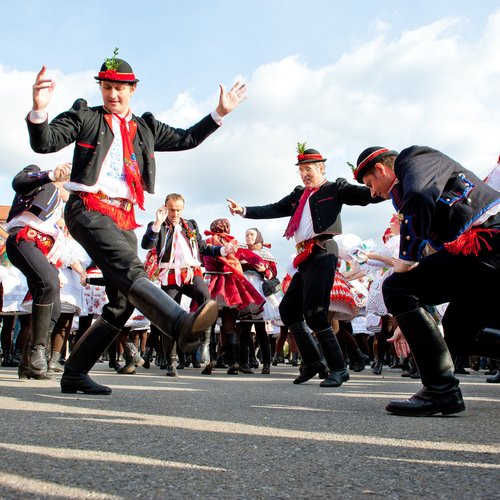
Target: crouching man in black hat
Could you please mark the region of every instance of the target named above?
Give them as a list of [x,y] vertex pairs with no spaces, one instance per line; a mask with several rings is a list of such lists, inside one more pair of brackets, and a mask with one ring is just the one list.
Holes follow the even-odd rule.
[[[463,411],[465,407],[447,344],[455,350],[498,359],[500,355],[499,337],[500,317],[498,306],[500,294],[500,194],[482,181],[470,171],[442,153],[429,147],[411,146],[400,153],[380,147],[371,147],[360,153],[354,173],[356,180],[370,188],[373,197],[391,198],[400,218],[400,259],[393,274],[385,280],[383,287],[384,300],[390,313],[394,315],[416,361],[424,388],[407,400],[390,402],[386,409],[393,414],[411,416],[429,416],[437,413],[452,414]],[[425,307],[449,302],[443,321],[444,338],[434,320]],[[432,248],[432,253],[426,254],[428,247]]]
[[185,313],[176,302],[149,281],[137,253],[135,206],[144,209],[144,191],[154,193],[155,167],[154,152],[187,150],[197,146],[218,128],[224,116],[234,110],[245,97],[246,85],[237,82],[227,94],[221,85],[218,106],[214,112],[186,130],[171,127],[156,120],[150,112],[139,117],[131,113],[130,102],[138,82],[129,64],[117,58],[117,48],[114,55],[106,60],[97,76],[103,100],[103,106],[89,107],[84,99],[77,99],[71,109],[57,116],[49,123],[46,111],[56,84],[45,76],[46,68],[41,69],[33,86],[33,107],[27,118],[31,147],[37,153],[51,153],[75,142],[72,174],[67,187],[72,193],[65,209],[65,219],[70,233],[84,248],[104,275],[109,303],[104,307],[102,316],[96,320],[73,349],[66,363],[61,382],[62,393],[111,394],[111,388],[95,383],[87,374],[102,353],[114,340],[136,307],[166,335],[176,340],[182,349],[189,352],[198,348],[200,338],[217,317],[217,304],[213,301],[204,302],[194,314]]
[[294,191],[277,202],[263,206],[244,207],[228,198],[230,212],[251,219],[291,217],[284,236],[289,239],[293,237],[296,243],[297,255],[293,263],[298,270],[294,275],[279,307],[282,321],[290,330],[294,336],[305,367],[293,383],[300,384],[319,374],[324,378],[326,369],[317,345],[312,336],[311,330],[315,332],[322,349],[330,373],[319,385],[323,387],[337,387],[350,378],[342,352],[327,316],[338,256],[338,249],[333,236],[342,232],[340,214],[343,204],[352,205],[364,205],[381,201],[372,199],[368,189],[349,184],[345,179],[339,178],[334,182],[329,182],[325,176],[325,159],[316,149],[305,149],[305,144],[298,144],[298,171],[304,186],[297,186]]

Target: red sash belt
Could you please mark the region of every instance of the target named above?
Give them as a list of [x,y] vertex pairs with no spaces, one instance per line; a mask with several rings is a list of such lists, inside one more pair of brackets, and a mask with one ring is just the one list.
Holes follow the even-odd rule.
[[88,210],[100,212],[104,215],[109,216],[121,230],[132,230],[140,227],[135,220],[135,213],[133,203],[126,199],[120,198],[111,198],[101,192],[96,193],[78,192]]
[[45,256],[48,254],[52,248],[54,244],[54,238],[28,226],[26,226],[18,232],[16,236],[16,242],[19,242],[21,240],[34,242],[35,244]]
[[[175,274],[175,270],[174,269],[170,269],[167,274],[167,284],[177,286]],[[194,267],[192,268],[191,268],[193,272],[193,277],[196,276],[203,278],[203,273],[202,275],[201,267]],[[181,268],[181,282],[184,284],[188,275],[188,270],[187,268],[183,268],[182,270]]]

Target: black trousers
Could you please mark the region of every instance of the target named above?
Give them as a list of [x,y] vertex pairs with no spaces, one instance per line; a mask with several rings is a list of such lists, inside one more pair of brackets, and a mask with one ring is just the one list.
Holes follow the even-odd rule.
[[98,212],[87,210],[81,198],[76,195],[71,195],[66,205],[65,212],[66,224],[71,235],[86,251],[102,273],[106,284],[106,291],[109,301],[103,308],[102,317],[111,325],[117,328],[122,328],[134,311],[134,307],[127,299],[129,290],[134,282],[141,277],[147,277],[143,265],[137,254],[137,238],[133,230],[126,231],[119,229],[111,218]]
[[11,263],[21,271],[26,278],[28,287],[33,299],[33,304],[53,304],[52,316],[50,326],[51,332],[61,312],[59,273],[57,269],[48,261],[46,256],[41,251],[34,242],[21,240],[17,243],[16,238],[18,231],[16,230],[6,239],[6,249],[7,255]]
[[[198,306],[211,299],[210,293],[207,285],[202,277],[198,276],[194,276],[192,284],[182,284],[181,286],[173,285],[162,285],[161,288],[175,301],[180,304],[183,295],[188,296],[196,302]],[[168,364],[171,364],[174,356],[175,356],[174,347],[174,342],[169,338],[163,335],[161,337],[167,357]],[[151,332],[155,334],[155,335],[161,332],[153,325],[151,325]],[[177,346],[179,357],[183,356],[182,355]]]
[[186,295],[195,301],[198,306],[211,299],[210,293],[207,285],[202,277],[198,276],[194,276],[192,284],[182,284],[181,286],[173,285],[162,285],[162,290],[166,292],[173,300],[180,304],[182,295]]
[[[454,255],[444,250],[443,250],[422,259],[417,267],[407,273],[394,273],[385,280],[383,286],[383,294],[388,311],[395,316],[428,305],[435,305],[449,303],[442,321],[446,342],[452,351],[468,351],[468,345],[472,342],[477,331],[487,326],[500,327],[500,268],[486,264],[476,256]],[[491,252],[498,254],[500,250],[500,237],[496,237],[491,241],[492,248]]]
[[328,320],[328,312],[332,287],[338,258],[336,254],[324,248],[316,246],[312,254],[304,263],[299,266],[297,273],[293,276],[288,289],[280,304],[279,308],[282,322],[287,326],[305,320],[310,329],[314,331],[324,330],[332,326]]

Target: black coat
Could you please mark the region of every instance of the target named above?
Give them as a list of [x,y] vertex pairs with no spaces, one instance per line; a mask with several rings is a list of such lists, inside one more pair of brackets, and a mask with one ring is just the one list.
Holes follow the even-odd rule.
[[[318,234],[340,234],[342,230],[340,215],[343,204],[365,206],[371,203],[377,203],[384,200],[380,198],[372,199],[369,188],[351,184],[341,177],[334,182],[326,182],[314,193],[310,196],[308,201],[310,206],[314,232]],[[297,186],[294,191],[277,202],[262,206],[254,206],[246,207],[245,217],[252,219],[264,219],[286,217],[291,217],[297,208],[305,186]]]
[[[71,181],[91,186],[96,183],[104,160],[113,141],[114,135],[108,122],[111,116],[102,106],[89,107],[84,99],[77,99],[70,110],[57,115],[49,124],[48,120],[40,124],[34,124],[27,120],[31,148],[38,153],[50,153],[58,151],[76,141],[73,159]],[[137,132],[133,140],[134,151],[142,177],[145,191],[154,194],[155,177],[156,171],[154,151],[177,151],[190,149],[197,146],[219,127],[209,114],[199,122],[186,130],[171,127],[156,120],[151,113],[146,113],[139,117],[133,115],[132,119],[137,123]]]
[[49,171],[41,171],[39,167],[35,165],[28,165],[14,177],[12,184],[13,189],[16,193],[10,210],[8,216],[7,223],[24,212],[30,212],[44,222],[51,216],[58,205],[59,200],[58,195],[58,190],[49,177]]
[[500,203],[500,193],[481,180],[472,172],[442,153],[432,148],[420,146],[412,146],[402,151],[396,159],[394,169],[398,182],[393,188],[390,193],[394,206],[399,211],[401,222],[400,259],[418,262],[427,243],[437,250],[442,250],[444,243],[453,241],[472,226],[476,220],[491,208]]
[[[151,221],[142,239],[141,245],[143,249],[150,249],[155,248],[159,257],[163,251],[161,262],[168,262],[170,257],[172,246],[172,229],[166,221],[161,225],[159,233],[152,230],[153,221]],[[197,224],[195,220],[189,220],[183,219],[189,228],[191,232],[195,234],[199,254],[206,256],[217,257],[221,255],[221,246],[216,246],[210,245],[202,238]],[[183,224],[181,233],[191,247],[190,237],[186,229]]]

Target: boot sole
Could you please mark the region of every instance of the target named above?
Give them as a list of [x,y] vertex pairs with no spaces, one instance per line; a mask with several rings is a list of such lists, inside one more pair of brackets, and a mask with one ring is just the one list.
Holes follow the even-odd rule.
[[203,307],[201,311],[196,316],[191,327],[191,332],[194,334],[198,334],[203,333],[216,322],[219,313],[217,303],[212,300],[206,303]]
[[101,391],[95,392],[87,391],[80,389],[74,388],[68,387],[70,388],[61,388],[61,393],[66,394],[75,394],[79,392],[89,395],[109,395],[113,392],[110,388],[109,391]]
[[465,404],[462,403],[451,407],[430,409],[426,411],[419,410],[408,408],[409,409],[399,408],[393,408],[388,405],[385,410],[392,414],[400,416],[419,417],[427,417],[432,416],[436,414],[449,415],[459,413],[465,411]]

